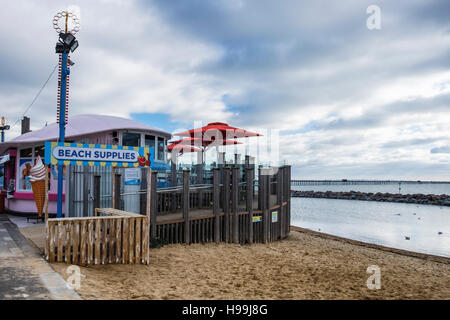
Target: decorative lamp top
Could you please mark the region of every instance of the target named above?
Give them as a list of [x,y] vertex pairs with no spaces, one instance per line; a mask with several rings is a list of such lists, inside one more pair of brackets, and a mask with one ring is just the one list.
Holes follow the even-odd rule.
[[[80,21],[78,17],[73,13],[68,11],[61,11],[54,16],[53,21],[53,26],[55,30],[58,34],[63,33],[70,33],[74,36],[80,29]],[[65,28],[63,31],[59,25],[59,20],[64,17],[65,19]],[[71,30],[67,30],[68,26],[68,22],[69,18],[71,20],[73,24],[73,28]]]

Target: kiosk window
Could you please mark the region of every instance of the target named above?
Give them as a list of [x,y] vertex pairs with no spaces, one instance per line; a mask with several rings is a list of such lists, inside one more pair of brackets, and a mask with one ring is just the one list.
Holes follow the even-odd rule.
[[122,136],[122,144],[123,146],[127,146],[140,147],[140,139],[141,135],[138,133],[124,132]]

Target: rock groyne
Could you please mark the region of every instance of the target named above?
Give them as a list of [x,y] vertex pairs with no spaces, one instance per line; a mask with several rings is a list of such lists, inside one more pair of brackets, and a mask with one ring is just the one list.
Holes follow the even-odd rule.
[[343,192],[323,191],[307,191],[291,190],[291,197],[318,198],[336,199],[355,200],[376,201],[387,202],[394,202],[405,203],[424,204],[446,206],[450,206],[450,195],[418,194],[403,194],[381,193],[367,193],[355,191]]

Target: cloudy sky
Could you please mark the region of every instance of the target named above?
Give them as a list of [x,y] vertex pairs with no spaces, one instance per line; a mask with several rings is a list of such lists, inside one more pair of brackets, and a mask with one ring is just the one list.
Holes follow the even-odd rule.
[[[70,114],[98,113],[129,117],[170,131],[192,127],[195,122],[223,121],[245,128],[280,130],[280,156],[294,166],[293,176],[300,178],[371,178],[450,180],[450,2],[445,0],[366,1],[362,0],[329,1],[315,0],[232,0],[74,1],[16,1],[3,1],[0,16],[0,112],[12,126],[19,119],[58,61],[54,47],[57,37],[51,22],[54,14],[70,6],[81,11],[81,31],[76,35],[81,45],[71,56],[75,63],[71,73]],[[55,73],[28,113],[34,130],[55,121],[56,103],[56,75]],[[365,12],[370,5],[377,5],[381,11],[381,30],[368,30],[366,22],[370,15]],[[6,135],[10,139],[20,133],[19,121]]]

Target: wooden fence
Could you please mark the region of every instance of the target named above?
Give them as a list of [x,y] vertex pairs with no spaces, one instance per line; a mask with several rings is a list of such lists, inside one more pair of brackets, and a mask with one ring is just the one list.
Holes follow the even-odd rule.
[[130,213],[110,208],[96,209],[95,217],[65,218],[47,219],[46,234],[45,257],[50,262],[62,262],[80,265],[93,265],[113,263],[149,264],[149,224],[147,216]]
[[190,174],[188,170],[183,171],[182,186],[160,189],[156,189],[157,173],[147,168],[146,181],[146,190],[139,192],[145,200],[145,215],[120,210],[121,197],[120,190],[120,176],[113,170],[111,197],[113,208],[98,208],[100,201],[99,176],[95,180],[95,199],[96,207],[94,216],[88,217],[47,219],[47,213],[45,257],[49,262],[63,262],[81,265],[92,265],[112,263],[149,264],[150,239],[155,239],[167,243],[190,243],[221,242],[241,244],[264,243],[283,239],[288,235],[290,228],[290,165],[275,168],[258,169],[258,183],[255,183],[255,173],[253,168],[226,167],[212,169],[213,184],[190,185]]
[[[248,167],[245,171],[245,181],[239,181],[240,172],[238,168],[213,169],[213,186],[190,188],[189,170],[183,172],[183,186],[179,188],[166,189],[160,193],[153,187],[154,197],[158,196],[158,205],[154,204],[151,210],[151,238],[157,238],[166,243],[186,243],[223,242],[244,244],[263,243],[284,239],[289,234],[290,220],[290,166],[284,166],[279,168],[259,169],[258,190],[255,195],[254,169]],[[163,219],[167,215],[181,210],[182,214],[179,218],[171,219]],[[164,205],[160,205],[163,198]],[[156,177],[151,180],[156,182]]]

